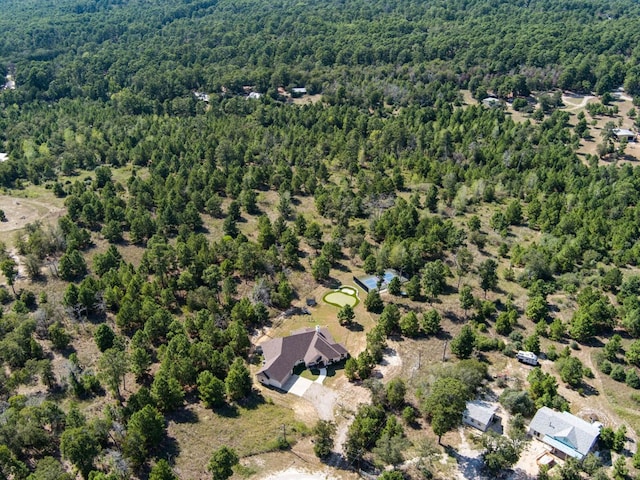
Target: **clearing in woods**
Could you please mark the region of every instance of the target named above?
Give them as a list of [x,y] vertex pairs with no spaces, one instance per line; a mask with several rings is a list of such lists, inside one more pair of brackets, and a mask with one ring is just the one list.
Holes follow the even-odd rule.
[[29,223],[33,223],[39,220],[43,221],[47,219],[56,219],[63,215],[64,209],[52,202],[4,195],[0,195],[0,210],[4,211],[7,221],[0,222],[0,233],[14,232],[23,228]]

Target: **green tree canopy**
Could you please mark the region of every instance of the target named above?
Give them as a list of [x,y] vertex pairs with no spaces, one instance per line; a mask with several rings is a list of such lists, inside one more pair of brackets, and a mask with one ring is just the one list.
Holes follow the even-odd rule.
[[422,407],[424,412],[440,442],[442,435],[454,428],[462,422],[462,415],[466,407],[466,403],[469,397],[469,391],[466,385],[456,378],[439,378],[431,387],[430,391],[423,403]]

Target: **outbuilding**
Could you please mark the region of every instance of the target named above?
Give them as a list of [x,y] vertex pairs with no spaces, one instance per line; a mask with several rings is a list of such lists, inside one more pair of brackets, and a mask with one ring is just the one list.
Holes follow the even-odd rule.
[[496,417],[497,406],[490,404],[488,402],[477,400],[467,402],[466,409],[463,414],[463,422],[468,425],[473,427],[483,432],[486,432],[490,425],[495,421]]
[[627,140],[628,142],[635,141],[636,137],[636,133],[630,130],[621,128],[616,128],[612,130],[613,135],[618,141]]

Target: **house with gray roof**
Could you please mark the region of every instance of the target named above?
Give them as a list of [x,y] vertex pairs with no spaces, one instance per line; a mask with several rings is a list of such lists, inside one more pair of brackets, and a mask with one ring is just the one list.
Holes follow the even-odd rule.
[[636,137],[636,133],[628,129],[620,128],[615,128],[611,131],[616,140],[620,141],[624,140],[631,141],[635,141]]
[[272,339],[261,345],[264,358],[264,364],[257,374],[258,381],[263,384],[281,388],[292,375],[295,366],[303,364],[307,367],[320,367],[338,362],[348,357],[348,352],[342,344],[336,342],[326,328],[315,327],[315,329],[307,328],[297,331],[286,337]]
[[481,101],[482,105],[488,108],[501,108],[504,106],[503,102],[499,99],[495,97],[489,97],[485,98]]
[[497,406],[493,405],[488,402],[477,400],[467,402],[465,410],[463,414],[463,422],[468,425],[473,427],[485,433],[496,417]]
[[543,406],[536,413],[529,426],[529,434],[551,447],[553,454],[561,458],[571,457],[581,460],[593,449],[599,436],[602,425],[598,423],[591,423],[581,419],[568,412],[559,412]]

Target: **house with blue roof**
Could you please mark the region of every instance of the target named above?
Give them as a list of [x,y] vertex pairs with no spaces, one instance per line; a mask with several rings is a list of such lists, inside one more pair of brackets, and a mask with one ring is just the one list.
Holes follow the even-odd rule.
[[529,434],[551,447],[551,453],[561,458],[572,457],[580,461],[593,450],[596,444],[602,426],[599,422],[590,423],[567,412],[559,412],[543,406],[536,413],[529,426]]

